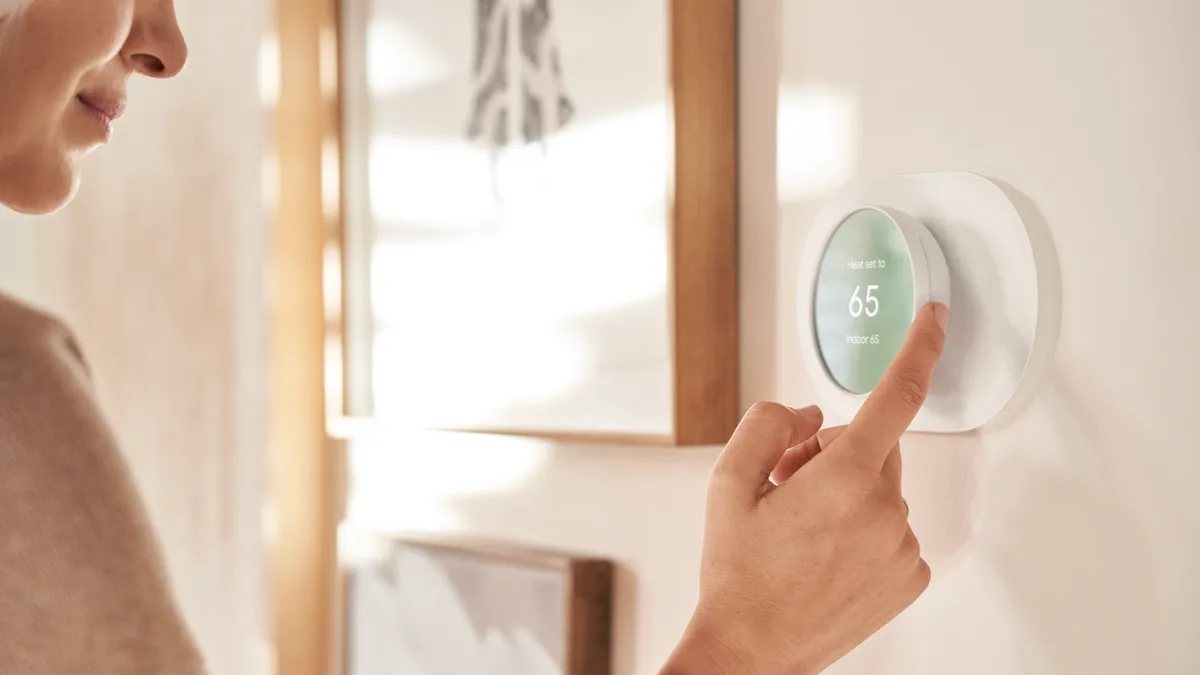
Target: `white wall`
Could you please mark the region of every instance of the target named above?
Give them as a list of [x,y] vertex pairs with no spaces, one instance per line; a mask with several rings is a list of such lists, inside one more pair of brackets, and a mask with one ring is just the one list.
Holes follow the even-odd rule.
[[[1034,402],[1011,424],[957,437],[914,436],[906,441],[905,483],[914,523],[935,573],[932,587],[913,609],[833,670],[848,675],[1171,674],[1200,673],[1200,650],[1189,644],[1200,631],[1200,494],[1189,484],[1200,472],[1200,446],[1189,425],[1200,402],[1195,267],[1200,235],[1189,197],[1200,180],[1200,45],[1192,36],[1200,11],[1194,0],[1015,0],[1011,2],[820,0],[743,2],[743,273],[744,397],[806,402],[813,396],[793,336],[792,277],[809,218],[836,182],[857,176],[940,169],[974,170],[1008,181],[1035,201],[1052,230],[1063,277],[1064,315],[1058,358]],[[572,447],[487,438],[413,442],[362,462],[352,515],[360,524],[401,529],[474,532],[606,553],[624,565],[618,592],[617,675],[652,675],[673,645],[694,600],[704,482],[717,449],[681,451]],[[782,93],[779,202],[776,186],[775,94],[781,77]]]
[[36,302],[37,286],[34,256],[36,249],[36,231],[21,217],[9,212],[0,211],[0,288],[6,293],[23,299],[29,302]]

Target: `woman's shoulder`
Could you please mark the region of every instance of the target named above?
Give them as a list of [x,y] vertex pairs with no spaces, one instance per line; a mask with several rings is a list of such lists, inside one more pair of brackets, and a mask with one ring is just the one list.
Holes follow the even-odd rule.
[[71,360],[82,366],[84,359],[75,335],[65,322],[56,314],[0,292],[0,360],[17,358],[25,362],[48,358]]

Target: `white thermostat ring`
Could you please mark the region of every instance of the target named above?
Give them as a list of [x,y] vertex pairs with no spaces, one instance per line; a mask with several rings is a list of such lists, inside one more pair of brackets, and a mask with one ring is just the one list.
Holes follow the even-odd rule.
[[[950,275],[939,243],[922,223],[905,212],[882,205],[870,204],[823,212],[814,224],[801,266],[797,295],[797,316],[801,331],[808,331],[811,338],[802,342],[803,355],[809,372],[825,374],[815,380],[822,400],[840,401],[840,406],[847,411],[858,406],[882,374],[882,366],[866,378],[870,383],[856,388],[840,382],[821,343],[818,328],[821,319],[816,310],[816,296],[821,268],[835,234],[863,219],[865,211],[881,215],[887,220],[887,228],[898,234],[904,249],[901,264],[907,264],[911,273],[903,276],[911,288],[911,299],[896,316],[902,316],[902,326],[898,323],[890,328],[896,332],[893,349],[898,346],[917,312],[929,302],[939,302],[949,306],[951,302]],[[850,302],[863,302],[855,293]],[[864,346],[859,349],[877,349],[881,347]],[[877,286],[868,286],[868,292]]]

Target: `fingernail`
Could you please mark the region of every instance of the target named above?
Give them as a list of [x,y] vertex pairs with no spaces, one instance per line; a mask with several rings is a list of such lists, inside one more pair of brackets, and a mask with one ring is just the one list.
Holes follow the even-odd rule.
[[934,303],[932,311],[936,323],[944,334],[945,334],[948,323],[949,308],[945,305],[940,303]]

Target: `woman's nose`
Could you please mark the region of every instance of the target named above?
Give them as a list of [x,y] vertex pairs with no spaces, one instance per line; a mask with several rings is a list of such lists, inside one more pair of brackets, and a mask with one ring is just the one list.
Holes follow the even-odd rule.
[[170,78],[180,74],[187,60],[187,46],[176,18],[173,0],[139,0],[130,34],[122,51],[133,70],[147,76],[157,78]]

